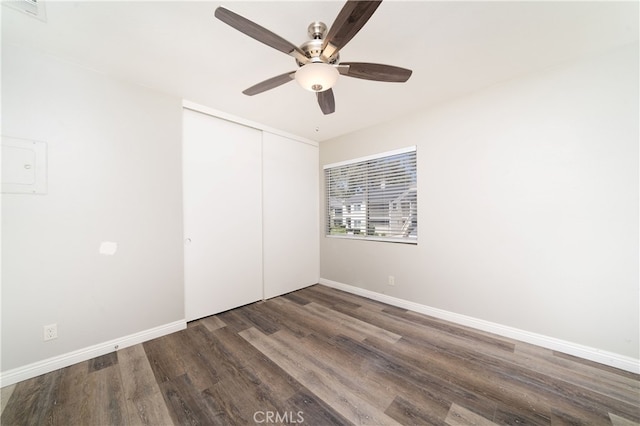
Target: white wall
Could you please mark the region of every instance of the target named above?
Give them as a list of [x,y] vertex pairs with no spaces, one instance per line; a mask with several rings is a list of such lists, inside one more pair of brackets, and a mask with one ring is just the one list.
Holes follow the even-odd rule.
[[[2,195],[2,372],[184,319],[181,186],[181,100],[126,83],[23,48],[2,45],[2,133],[8,136],[45,141],[48,145],[48,193],[44,195]],[[58,323],[58,340],[43,342],[43,324]],[[118,242],[118,250],[114,256],[100,255],[98,249],[102,241]]]
[[[602,56],[521,78],[415,115],[322,143],[319,148],[321,165],[411,145],[418,145],[418,174],[419,242],[417,246],[374,242],[321,238],[321,278],[451,312],[629,357],[639,359],[638,168],[639,113],[638,106],[638,44]],[[396,287],[387,286],[387,276],[394,275]]]

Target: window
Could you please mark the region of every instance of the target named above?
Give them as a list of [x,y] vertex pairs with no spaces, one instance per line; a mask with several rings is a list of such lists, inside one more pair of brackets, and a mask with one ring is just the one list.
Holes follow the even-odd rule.
[[416,147],[408,148],[324,166],[326,199],[326,236],[410,243],[417,243],[417,182]]

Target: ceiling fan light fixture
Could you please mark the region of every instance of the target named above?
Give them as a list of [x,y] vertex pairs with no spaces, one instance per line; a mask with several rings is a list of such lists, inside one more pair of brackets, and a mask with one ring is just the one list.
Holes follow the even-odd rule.
[[295,72],[295,78],[300,86],[307,90],[315,92],[320,92],[328,90],[334,86],[339,76],[339,73],[336,67],[322,62],[315,62],[304,65]]

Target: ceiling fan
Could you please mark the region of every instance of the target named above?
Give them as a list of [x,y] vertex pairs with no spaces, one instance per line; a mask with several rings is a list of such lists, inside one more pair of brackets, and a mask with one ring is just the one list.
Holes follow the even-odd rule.
[[335,112],[335,100],[332,88],[340,75],[368,80],[387,82],[406,82],[412,74],[411,70],[394,66],[374,63],[354,62],[340,63],[339,52],[357,33],[366,23],[378,7],[381,1],[361,1],[349,0],[343,7],[329,30],[324,23],[317,21],[311,23],[308,28],[309,40],[298,47],[267,29],[223,7],[218,7],[215,11],[215,17],[241,32],[275,49],[294,57],[299,68],[263,81],[243,91],[246,95],[252,96],[277,87],[295,79],[305,89],[315,92],[320,108],[325,115]]

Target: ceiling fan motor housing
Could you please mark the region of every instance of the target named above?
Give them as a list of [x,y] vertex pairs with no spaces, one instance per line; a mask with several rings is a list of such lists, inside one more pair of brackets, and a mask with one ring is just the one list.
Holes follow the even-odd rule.
[[[313,21],[308,27],[308,34],[311,40],[304,43],[299,47],[304,53],[306,57],[310,59],[312,63],[317,62],[322,62],[334,65],[339,64],[339,54],[337,51],[325,61],[321,59],[322,51],[322,47],[327,30],[327,25],[319,21]],[[304,64],[297,60],[296,61],[299,67],[303,66]]]

